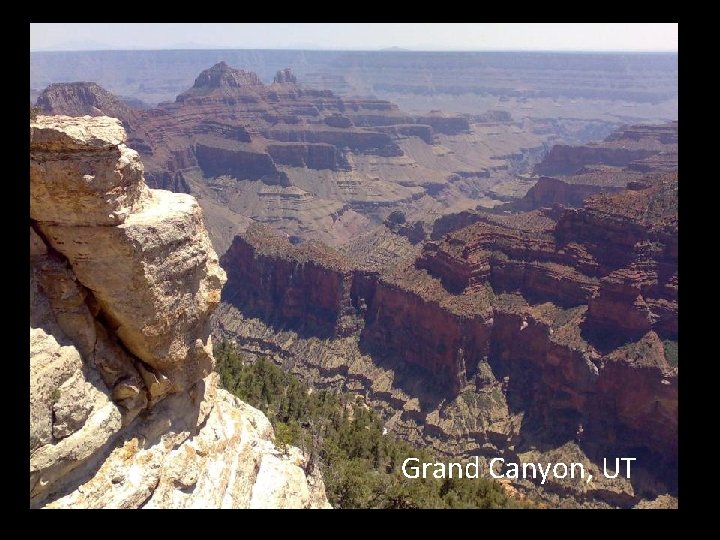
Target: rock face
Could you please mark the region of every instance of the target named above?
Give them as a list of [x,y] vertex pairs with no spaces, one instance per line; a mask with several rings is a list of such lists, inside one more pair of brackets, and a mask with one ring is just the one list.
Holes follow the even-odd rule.
[[636,337],[650,329],[669,339],[677,339],[677,293],[678,289],[677,266],[677,172],[646,179],[647,188],[630,190],[610,195],[597,195],[588,199],[582,212],[569,210],[558,223],[557,230],[558,238],[564,242],[584,242],[598,261],[600,270],[603,274],[599,288],[589,300],[588,324],[603,334],[615,333],[627,337]]
[[617,186],[599,186],[591,184],[585,184],[571,183],[561,179],[542,176],[522,199],[507,204],[502,208],[511,208],[517,210],[532,210],[560,204],[566,206],[581,207],[584,200],[591,195],[603,191],[618,191],[627,185]]
[[276,236],[270,229],[258,224],[253,224],[243,237],[237,236],[224,258],[224,264],[232,274],[233,278],[224,292],[225,296],[242,303],[250,312],[269,319],[276,315],[285,323],[317,335],[337,336],[345,333],[343,315],[350,307],[350,295],[353,284],[352,268],[341,257],[322,245],[306,243],[294,249],[288,241]]
[[557,145],[553,147],[547,156],[535,169],[536,174],[549,176],[575,174],[587,165],[602,164],[618,167],[625,167],[633,162],[645,160],[657,154],[677,152],[677,121],[665,125],[639,126],[630,126],[615,132],[609,136],[602,143],[592,143],[581,146]]
[[196,95],[200,95],[205,92],[211,92],[216,89],[228,89],[241,88],[249,86],[263,86],[255,73],[232,69],[224,62],[219,63],[204,71],[196,78],[192,89],[181,96],[181,100],[187,99]]
[[[51,117],[33,126],[31,142],[31,219],[50,246],[66,258],[78,281],[91,291],[99,315],[106,320],[128,351],[148,365],[158,379],[168,383],[156,385],[159,396],[150,388],[151,398],[156,399],[169,390],[182,391],[209,373],[212,367],[209,317],[219,302],[219,292],[224,282],[224,273],[220,268],[204,227],[200,207],[190,195],[148,190],[144,183],[138,154],[123,144],[124,132],[116,120],[106,117],[75,119],[68,117]],[[78,152],[86,154],[80,159],[72,159]]]
[[196,201],[189,195],[147,189],[138,154],[125,146],[125,133],[118,120],[105,117],[40,117],[31,125],[30,236],[31,507],[292,507],[327,506],[321,480],[305,476],[302,456],[287,457],[274,450],[271,425],[263,415],[218,389],[210,337],[210,316],[218,305],[225,277],[205,230],[202,213]]
[[470,127],[467,119],[460,116],[437,114],[426,116],[417,117],[417,123],[428,125],[434,130],[439,133],[452,134],[456,134],[465,131],[469,131]]
[[39,96],[36,103],[43,113],[50,113],[58,115],[79,116],[87,115],[94,116],[109,116],[121,118],[130,118],[133,114],[132,109],[98,84],[90,82],[78,82],[74,83],[58,83],[49,85]]
[[642,182],[647,173],[678,171],[677,139],[678,122],[664,124],[624,127],[613,132],[603,142],[578,146],[556,145],[535,168],[535,172],[543,175],[550,174],[554,176],[542,176],[523,198],[500,206],[498,210],[524,211],[551,207],[557,204],[580,208],[587,197],[597,193],[613,193],[621,191],[630,185],[641,189],[648,186]]
[[[315,384],[359,392],[384,413],[390,429],[416,443],[431,445],[449,455],[516,456],[542,448],[558,449],[572,443],[595,465],[603,456],[633,454],[646,462],[645,477],[619,490],[601,484],[576,497],[603,500],[612,505],[632,506],[650,494],[675,493],[677,478],[677,367],[665,353],[664,343],[677,340],[677,172],[646,176],[634,189],[589,196],[581,209],[555,209],[508,214],[477,213],[475,222],[414,248],[408,241],[403,257],[382,252],[383,243],[367,241],[365,258],[359,245],[341,254],[329,248],[295,246],[266,232],[239,236],[221,261],[230,276],[220,315],[220,333],[237,339],[249,354],[266,354]],[[402,225],[403,215],[390,214],[389,224]],[[311,326],[302,322],[301,312],[308,314]],[[241,288],[256,276],[248,293]]]

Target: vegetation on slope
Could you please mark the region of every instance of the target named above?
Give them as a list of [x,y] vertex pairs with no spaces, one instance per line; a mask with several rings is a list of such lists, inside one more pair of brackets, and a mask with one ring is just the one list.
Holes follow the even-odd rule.
[[266,414],[274,426],[277,446],[281,448],[289,444],[300,447],[310,456],[308,470],[318,466],[323,474],[328,499],[334,507],[345,508],[490,508],[518,506],[518,501],[508,498],[498,484],[486,478],[472,479],[408,479],[402,473],[401,464],[408,457],[416,457],[425,462],[435,462],[434,458],[428,451],[415,448],[385,433],[381,419],[359,399],[331,391],[312,391],[298,379],[262,357],[253,362],[246,361],[230,342],[221,342],[215,349],[217,368],[224,388]]
[[668,362],[672,367],[678,367],[678,341],[669,340],[665,340],[663,343],[665,355]]

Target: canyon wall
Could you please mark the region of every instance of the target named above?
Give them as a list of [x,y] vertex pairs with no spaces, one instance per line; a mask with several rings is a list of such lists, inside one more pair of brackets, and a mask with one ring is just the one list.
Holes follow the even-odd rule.
[[271,320],[275,316],[284,323],[309,333],[326,336],[345,335],[343,316],[349,309],[351,300],[350,294],[353,283],[352,268],[338,255],[333,253],[322,245],[307,243],[295,248],[287,240],[277,236],[268,228],[254,223],[243,236],[237,236],[223,259],[223,265],[228,268],[232,277],[223,293],[228,298],[245,306],[249,313]]
[[537,165],[535,169],[536,174],[548,176],[565,175],[570,175],[580,171],[583,167],[600,164],[617,167],[624,167],[629,165],[633,162],[641,162],[649,157],[671,149],[676,151],[678,139],[677,121],[665,124],[653,125],[627,126],[614,132],[601,142],[577,146],[565,145],[555,145],[542,162]]
[[[267,354],[318,384],[360,392],[385,413],[388,423],[399,435],[451,455],[516,456],[542,448],[577,448],[593,462],[607,455],[637,454],[648,477],[618,491],[604,486],[591,487],[595,497],[623,507],[677,488],[677,365],[664,348],[677,339],[677,172],[646,176],[640,188],[590,196],[581,208],[537,210],[512,214],[480,214],[475,222],[417,247],[419,254],[404,259],[387,256],[380,265],[367,264],[375,257],[371,250],[364,260],[323,247],[294,246],[266,231],[261,238],[252,234],[237,238],[221,263],[229,273],[228,293],[254,277],[252,293],[224,295],[219,332],[254,354]],[[310,326],[299,325],[295,305],[309,314]],[[338,320],[355,321],[339,332]]]
[[304,470],[306,459],[297,449],[285,455],[274,448],[272,427],[264,415],[218,388],[210,337],[211,317],[220,300],[220,291],[226,279],[208,237],[200,207],[190,195],[147,189],[138,153],[126,146],[126,134],[118,120],[101,116],[80,118],[39,116],[30,127],[30,506],[54,508],[147,508],[328,507],[321,478]]

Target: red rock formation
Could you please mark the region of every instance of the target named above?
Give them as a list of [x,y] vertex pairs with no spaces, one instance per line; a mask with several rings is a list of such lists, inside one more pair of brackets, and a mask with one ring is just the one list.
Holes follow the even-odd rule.
[[488,281],[496,291],[519,291],[528,298],[537,301],[552,301],[559,305],[570,306],[584,304],[597,287],[594,269],[597,264],[581,246],[571,246],[567,249],[558,250],[553,235],[555,223],[547,214],[536,211],[531,213],[503,216],[478,216],[479,222],[449,234],[443,242],[428,242],[416,264],[441,280],[450,291],[458,293]]
[[479,291],[471,297],[458,299],[444,291],[440,284],[422,272],[403,269],[398,273],[378,279],[372,299],[368,304],[360,345],[382,358],[390,358],[392,363],[415,365],[421,368],[428,374],[427,383],[441,393],[448,391],[455,394],[467,384],[467,378],[475,374],[479,361],[488,354],[491,307],[485,291]]
[[607,334],[636,337],[652,328],[662,336],[672,339],[677,339],[677,172],[661,176],[649,177],[644,181],[650,186],[645,189],[625,191],[610,195],[597,195],[589,198],[583,210],[568,210],[558,223],[556,233],[559,243],[582,242],[599,263],[598,275],[603,277],[598,290],[589,301],[588,325]]
[[626,182],[621,186],[601,186],[593,184],[572,183],[555,178],[542,176],[522,199],[507,204],[503,208],[518,210],[533,210],[538,208],[551,207],[556,204],[561,204],[567,206],[580,207],[587,196],[603,191],[618,191],[624,187]]
[[[559,204],[567,206],[580,207],[588,196],[601,192],[612,193],[626,188],[643,189],[650,186],[642,181],[648,173],[676,171],[678,167],[677,140],[677,121],[669,124],[646,126],[635,126],[618,130],[607,137],[603,143],[580,146],[556,146],[535,169],[537,173],[563,175],[559,178],[542,176],[523,198],[504,205],[496,210],[531,210]],[[629,159],[637,152],[644,154],[638,159]]]
[[582,146],[555,145],[543,161],[536,166],[535,174],[550,176],[574,174],[587,165],[600,164],[622,167],[628,166],[633,162],[646,159],[657,154],[677,152],[677,121],[667,124],[646,126],[630,126],[617,131],[606,138],[604,142],[598,143],[592,143]]
[[600,369],[590,414],[596,421],[589,425],[589,437],[608,441],[608,445],[628,451],[639,448],[650,449],[658,467],[669,467],[671,474],[677,465],[678,437],[677,425],[678,405],[678,370],[669,366],[665,358],[662,344],[654,332],[650,332],[636,342],[618,349],[604,358]]
[[496,291],[517,291],[533,301],[551,301],[559,306],[589,305],[588,326],[619,337],[639,337],[651,329],[672,340],[677,337],[677,174],[644,178],[647,189],[629,190],[610,195],[601,194],[590,197],[583,209],[566,209],[555,223],[548,212],[533,212],[504,216],[475,216],[477,223],[448,234],[442,242],[428,242],[416,264],[441,280],[448,290],[457,293],[488,281]]
[[399,156],[403,153],[387,134],[377,131],[371,131],[361,128],[349,128],[345,129],[325,127],[315,127],[311,128],[299,126],[285,125],[272,128],[264,132],[268,139],[286,142],[324,143],[333,145],[339,148],[348,148],[353,151],[384,156]]
[[[255,74],[232,68],[222,61],[199,74],[192,87],[178,96],[174,103],[163,103],[153,110],[132,110],[101,88],[91,83],[60,84],[49,87],[41,97],[41,103],[49,112],[72,114],[106,114],[119,117],[126,125],[131,143],[142,154],[150,182],[156,177],[160,186],[169,188],[174,184],[166,175],[200,166],[206,176],[231,175],[241,179],[261,179],[273,184],[285,182],[275,169],[273,161],[286,166],[338,170],[347,168],[347,161],[342,154],[347,151],[390,157],[404,155],[392,137],[416,135],[429,144],[433,144],[432,129],[427,125],[415,125],[414,120],[388,101],[369,99],[343,100],[329,91],[301,88],[290,70],[279,71],[272,85],[265,86]],[[457,119],[438,116],[439,121],[453,123]],[[387,131],[380,131],[372,126],[385,126]],[[233,143],[248,143],[250,147],[237,146]],[[304,143],[298,146],[286,143]],[[223,163],[213,167],[215,161]]]
[[198,164],[206,176],[213,177],[225,175],[240,179],[260,179],[269,184],[289,185],[287,178],[278,171],[271,157],[267,153],[257,151],[250,145],[246,143],[240,143],[215,137],[204,137],[196,142],[195,153]]
[[[583,444],[600,455],[609,452],[619,455],[624,451],[639,456],[642,449],[650,454],[641,458],[655,461],[658,465],[674,467],[677,459],[677,370],[667,365],[662,344],[654,332],[647,333],[639,340],[602,357],[584,343],[572,321],[563,325],[527,312],[508,312],[497,310],[494,317],[490,359],[500,375],[509,377],[508,399],[511,406],[526,411],[526,422],[553,437],[576,438],[578,425],[583,425]],[[581,310],[574,317],[583,317]]]
[[[312,334],[327,337],[358,332],[360,350],[370,354],[380,365],[401,372],[412,366],[421,375],[424,392],[447,397],[502,380],[502,400],[511,411],[524,413],[518,443],[558,444],[576,437],[581,425],[586,437],[579,442],[593,455],[639,452],[672,472],[677,461],[677,369],[668,365],[659,336],[677,340],[677,259],[676,174],[644,178],[646,189],[591,196],[582,209],[566,209],[557,220],[540,211],[509,215],[484,214],[478,222],[447,235],[442,241],[427,242],[417,260],[379,267],[337,258],[332,251],[300,246],[252,233],[238,239],[222,261],[230,278],[225,300],[250,314],[258,314],[281,327],[305,318]],[[404,216],[394,212],[388,219],[390,226],[402,226]],[[251,294],[232,299],[234,282]],[[438,428],[428,424],[428,436],[442,436]]]
[[231,282],[223,291],[227,301],[241,305],[249,313],[258,315],[270,320],[277,319],[284,323],[311,333],[327,336],[342,336],[353,328],[347,328],[343,317],[351,308],[350,292],[353,282],[353,271],[341,255],[321,244],[308,243],[295,247],[263,226],[256,224],[249,228],[244,237],[237,236],[230,248],[222,258],[222,265],[230,270]]
[[566,175],[578,172],[582,167],[593,164],[607,164],[615,166],[626,166],[631,162],[645,158],[655,153],[643,148],[633,149],[621,147],[583,146],[555,145],[550,151],[542,163],[537,166],[535,170],[536,174],[545,175]]

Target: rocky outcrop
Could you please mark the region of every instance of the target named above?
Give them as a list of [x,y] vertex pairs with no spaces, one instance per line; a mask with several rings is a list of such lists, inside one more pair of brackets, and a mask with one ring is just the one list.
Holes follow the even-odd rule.
[[261,180],[270,185],[289,185],[287,177],[278,171],[270,155],[264,152],[259,152],[251,146],[244,143],[237,143],[213,137],[204,137],[195,145],[195,153],[198,163],[204,174],[211,177],[220,176],[229,176],[240,179]]
[[534,173],[547,176],[575,174],[585,166],[597,164],[601,164],[624,168],[634,162],[640,161],[661,153],[677,153],[677,135],[678,125],[676,121],[667,124],[655,125],[631,126],[618,130],[610,135],[602,143],[592,143],[581,146],[557,145],[553,147],[543,161],[536,166]]
[[236,89],[244,89],[255,86],[259,87],[263,86],[261,81],[255,73],[232,69],[224,62],[223,61],[200,73],[195,80],[192,88],[177,97],[177,101],[180,102],[204,96],[217,90],[224,92]]
[[597,279],[592,270],[593,263],[581,249],[557,250],[553,236],[555,221],[546,213],[536,211],[515,215],[479,215],[477,223],[448,234],[443,241],[428,242],[415,264],[441,280],[447,289],[457,294],[488,281],[495,291],[506,292],[521,292],[525,297],[534,301],[550,301],[565,307],[575,306],[586,302],[597,286]]
[[418,274],[410,281],[414,286],[408,287],[408,274],[406,270],[400,280],[398,276],[378,280],[372,297],[365,301],[367,308],[365,323],[360,339],[360,347],[389,362],[389,365],[401,364],[418,366],[426,375],[427,385],[439,394],[445,393],[456,394],[467,384],[467,378],[477,372],[478,363],[487,353],[491,313],[489,302],[483,295],[477,295],[465,304],[456,304],[451,296],[444,293],[438,283],[429,279],[423,274]]
[[231,278],[224,292],[225,297],[244,306],[251,313],[269,319],[276,315],[286,324],[316,335],[339,336],[353,331],[344,317],[350,310],[350,294],[353,283],[352,269],[341,256],[321,244],[307,243],[294,247],[286,240],[279,237],[262,225],[256,224],[251,226],[243,236],[237,236],[223,258],[223,266],[228,268]]
[[96,308],[128,350],[151,368],[160,382],[150,388],[152,400],[171,390],[185,390],[212,370],[212,353],[208,340],[210,315],[219,302],[219,291],[224,281],[224,273],[220,268],[204,227],[200,207],[189,195],[149,190],[144,183],[138,154],[123,144],[124,133],[115,120],[100,116],[96,120],[50,117],[33,126],[31,144],[31,219],[50,247],[66,258],[79,282],[91,291]]
[[488,300],[479,295],[458,304],[438,283],[422,273],[404,267],[397,275],[384,275],[364,265],[353,265],[344,256],[321,244],[307,242],[295,247],[265,227],[253,224],[242,236],[237,236],[222,260],[222,265],[227,269],[229,280],[223,294],[224,301],[241,307],[245,313],[294,330],[302,335],[326,338],[341,338],[355,334],[359,336],[361,346],[395,362],[414,364],[430,375],[439,389],[457,392],[464,383],[465,370],[475,371],[479,359],[487,354],[482,343],[489,333],[484,322],[490,317]]
[[[522,198],[497,207],[495,211],[526,211],[558,205],[581,207],[585,198],[597,193],[614,193],[626,189],[644,189],[650,186],[644,179],[650,173],[672,172],[678,170],[677,137],[678,123],[674,122],[667,124],[625,127],[612,133],[601,143],[578,146],[555,146],[535,168],[535,173],[560,175],[560,179],[542,175],[533,187]],[[634,160],[633,155],[641,156]]]
[[551,207],[556,204],[575,207],[581,207],[585,198],[601,191],[619,191],[623,187],[606,187],[589,184],[582,184],[570,183],[553,177],[541,177],[522,199],[507,204],[502,208],[517,210],[533,210],[538,208]]
[[272,429],[266,417],[218,388],[210,337],[210,317],[218,304],[225,275],[210,244],[198,203],[189,195],[147,189],[138,154],[125,146],[126,135],[119,121],[106,117],[39,117],[31,124],[30,157],[30,374],[31,446],[30,465],[31,507],[327,507],[321,479],[305,476],[303,456],[295,451],[288,457],[274,449]]
[[[506,189],[480,191],[493,182],[478,182],[478,177],[504,176],[511,162],[519,166],[528,149],[541,148],[541,140],[532,133],[519,135],[517,126],[470,124],[470,117],[434,112],[419,118],[401,111],[396,104],[381,99],[341,97],[328,90],[312,89],[298,83],[292,72],[280,70],[272,84],[264,84],[259,76],[221,62],[201,72],[187,91],[152,108],[113,112],[98,100],[96,108],[102,113],[119,115],[129,134],[128,144],[142,155],[148,186],[196,195],[206,214],[217,249],[227,249],[237,224],[255,220],[301,241],[316,239],[338,246],[372,224],[380,224],[389,210],[410,205],[415,215],[405,231],[413,241],[421,242],[431,219],[451,208],[468,208],[477,197],[507,201]],[[266,186],[285,188],[273,195],[290,203],[270,204]],[[73,95],[73,84],[59,84],[54,94]],[[63,100],[51,101],[48,112],[62,109]],[[297,189],[312,196],[299,202],[295,195]],[[214,233],[222,228],[221,239]]]
[[559,217],[554,210],[510,215],[475,215],[476,223],[448,234],[443,241],[428,242],[416,264],[441,280],[450,291],[457,293],[488,280],[495,291],[518,291],[531,301],[550,301],[565,308],[588,303],[589,307],[587,326],[608,334],[637,338],[652,328],[665,338],[676,339],[677,300],[677,174],[672,174],[645,178],[646,188],[591,196],[580,209],[559,210]]
[[427,116],[416,117],[416,123],[430,125],[435,132],[451,135],[469,131],[471,129],[467,118],[462,116],[445,115],[440,113],[435,113]]
[[319,170],[324,169],[335,170],[339,170],[339,163],[337,147],[333,145],[325,143],[276,143],[267,145],[267,150],[269,154],[276,163],[296,167],[300,167]]
[[[404,154],[388,134],[354,125],[352,117],[376,116],[384,118],[376,125],[412,124],[412,119],[401,113],[395,105],[381,100],[343,100],[329,92],[302,88],[290,70],[279,71],[272,85],[265,86],[255,73],[237,70],[221,62],[199,74],[191,88],[177,96],[175,103],[162,104],[158,108],[141,111],[119,110],[119,100],[101,88],[83,83],[62,83],[49,87],[42,102],[46,112],[55,114],[70,113],[110,114],[120,117],[126,124],[134,147],[140,151],[151,176],[155,177],[200,166],[207,177],[230,175],[242,179],[277,178],[273,161],[292,167],[337,170],[344,149],[388,157]],[[397,128],[401,132],[421,136],[431,144],[427,126]],[[225,163],[221,168],[208,166],[218,161]],[[284,143],[306,143],[294,147]],[[235,143],[251,143],[244,147]],[[362,122],[357,125],[375,126]]]
[[58,115],[79,116],[87,115],[94,116],[102,116],[106,115],[123,119],[127,119],[133,115],[132,109],[114,95],[95,83],[91,82],[77,82],[73,83],[58,83],[49,85],[39,96],[36,103],[42,113],[50,113]]
[[550,151],[545,159],[535,169],[536,174],[545,175],[566,175],[575,173],[583,167],[588,165],[604,163],[619,167],[626,166],[631,162],[646,158],[654,153],[644,148],[635,149],[620,147],[608,147],[556,145]]
[[297,79],[289,67],[282,70],[279,70],[276,74],[273,81],[274,84],[297,84]]

